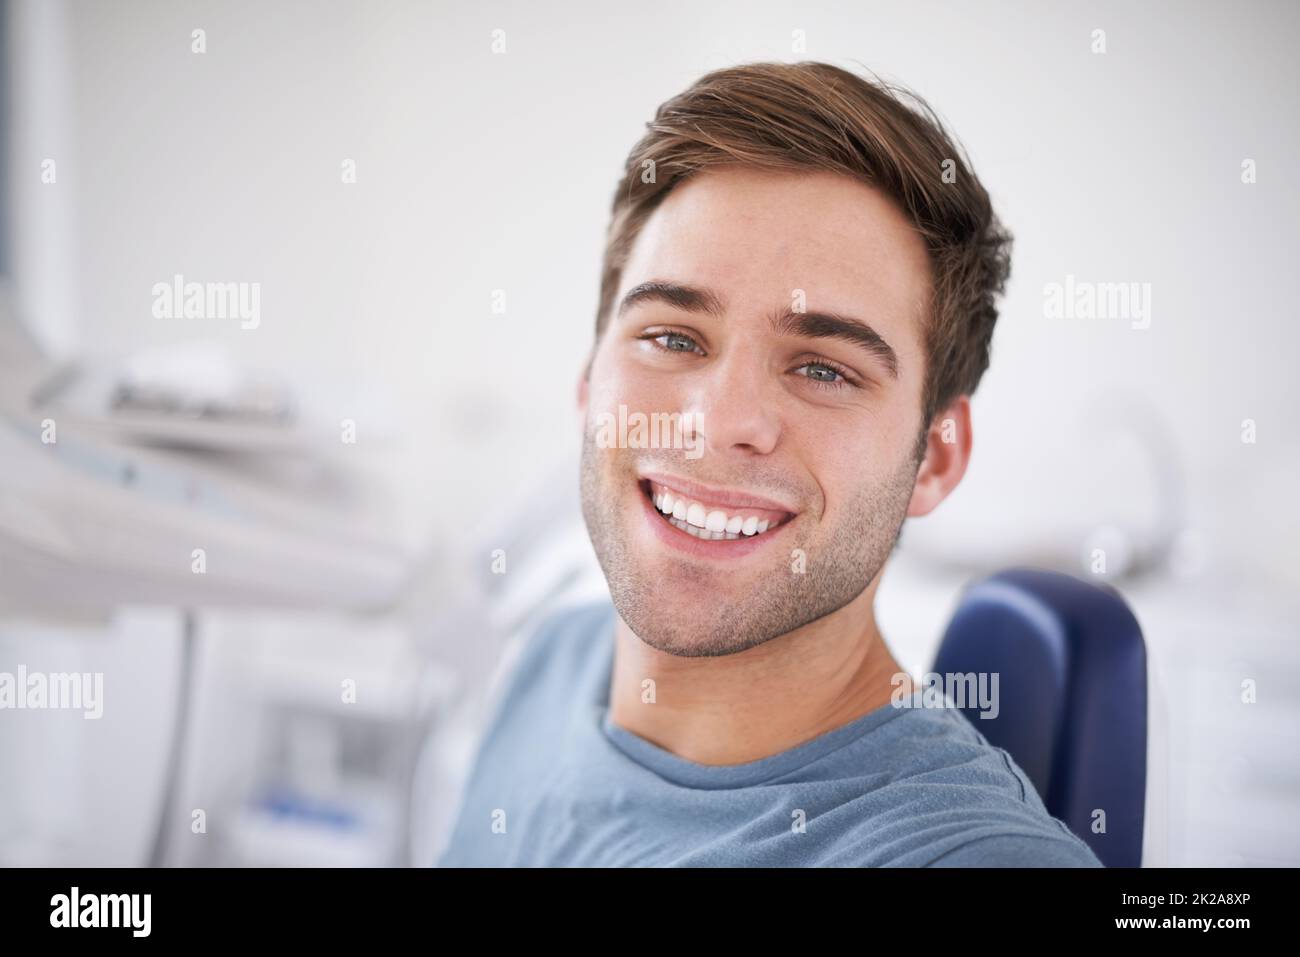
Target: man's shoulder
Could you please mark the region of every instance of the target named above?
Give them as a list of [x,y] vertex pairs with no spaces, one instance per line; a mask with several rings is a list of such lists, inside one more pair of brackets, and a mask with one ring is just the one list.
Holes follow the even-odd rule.
[[591,653],[614,614],[610,603],[583,602],[548,611],[517,630],[499,667],[461,791],[460,802],[447,848],[439,857],[442,865],[475,859],[492,859],[498,844],[481,844],[482,834],[477,829],[490,810],[514,795],[519,799],[521,782],[534,782],[553,769],[555,749],[562,746],[570,727],[570,717],[584,692],[599,685],[599,657]]
[[1085,842],[1048,811],[1030,779],[1007,751],[989,742],[961,712],[951,708],[917,708],[884,725],[890,731],[884,743],[891,780],[886,789],[899,814],[888,828],[864,841],[859,857],[879,863],[881,839],[893,849],[887,862],[905,866],[1092,866],[1103,866]]
[[494,696],[499,703],[495,709],[498,724],[508,711],[518,711],[525,701],[540,696],[548,696],[554,691],[569,695],[579,674],[592,667],[596,657],[593,652],[612,627],[614,612],[609,601],[585,601],[546,611],[519,630],[502,664],[500,681]]
[[1064,830],[1063,826],[1059,832],[1047,827],[1037,834],[1007,833],[987,835],[969,841],[940,855],[925,866],[934,867],[1104,867],[1093,851],[1080,839]]
[[592,647],[611,635],[615,614],[612,604],[607,600],[586,601],[547,611],[524,634],[518,661],[520,666],[526,663],[536,666],[545,661],[562,668],[567,664],[575,664],[587,660]]

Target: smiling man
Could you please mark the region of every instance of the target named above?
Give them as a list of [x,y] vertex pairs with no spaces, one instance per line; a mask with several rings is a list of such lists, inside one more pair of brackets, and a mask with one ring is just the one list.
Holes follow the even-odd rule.
[[[1086,845],[1047,813],[1023,771],[954,709],[926,707],[881,636],[872,610],[881,574],[906,519],[931,512],[960,482],[971,452],[970,396],[985,369],[1011,247],[985,192],[933,114],[916,99],[826,64],[753,64],[711,73],[662,107],[628,158],[612,209],[593,352],[579,392],[587,426],[580,473],[584,517],[613,602],[555,616],[530,638],[503,691],[466,787],[442,865],[705,865],[1100,866]],[[620,413],[673,414],[677,443],[596,442],[597,425]]]

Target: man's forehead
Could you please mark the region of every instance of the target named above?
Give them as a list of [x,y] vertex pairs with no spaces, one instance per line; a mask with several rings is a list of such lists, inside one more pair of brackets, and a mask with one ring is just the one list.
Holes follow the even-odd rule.
[[795,173],[726,169],[699,174],[674,189],[646,222],[623,269],[617,301],[637,284],[665,277],[716,292],[727,309],[771,308],[774,302],[788,301],[802,291],[810,306],[905,320],[919,319],[928,299],[931,269],[923,241],[889,199],[867,185],[830,172]]

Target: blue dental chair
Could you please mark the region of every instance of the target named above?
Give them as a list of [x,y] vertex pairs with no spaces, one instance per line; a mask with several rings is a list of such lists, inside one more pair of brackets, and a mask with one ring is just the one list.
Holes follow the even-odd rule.
[[[1084,840],[1107,867],[1140,867],[1142,856],[1147,756],[1147,669],[1144,639],[1134,615],[1116,591],[1055,572],[1013,568],[976,583],[965,593],[941,643],[933,668],[937,674],[990,672],[999,674],[999,714],[993,719],[981,719],[976,702],[962,712],[991,743],[1006,750],[1032,780],[1048,811]],[[1094,809],[1105,811],[1105,833],[1093,833]]]

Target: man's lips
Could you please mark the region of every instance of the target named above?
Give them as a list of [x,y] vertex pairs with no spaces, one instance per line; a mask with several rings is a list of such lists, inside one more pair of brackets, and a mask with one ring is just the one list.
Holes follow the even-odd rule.
[[652,510],[660,519],[656,524],[666,524],[681,534],[702,542],[717,543],[740,543],[762,539],[796,516],[792,510],[771,507],[771,500],[736,490],[715,489],[675,478],[667,482],[646,478],[638,483]]
[[708,506],[724,509],[730,507],[736,510],[748,509],[780,513],[791,516],[797,512],[796,508],[786,503],[742,490],[712,486],[665,473],[645,472],[640,475],[642,480],[659,485],[675,494]]

